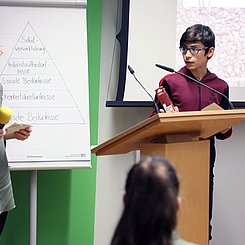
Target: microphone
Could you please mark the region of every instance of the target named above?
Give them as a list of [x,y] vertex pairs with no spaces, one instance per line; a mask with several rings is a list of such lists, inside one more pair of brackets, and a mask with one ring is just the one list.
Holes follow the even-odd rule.
[[0,130],[1,128],[2,130],[5,125],[6,124],[9,122],[12,116],[12,110],[10,108],[6,107],[1,107],[0,110]]
[[155,110],[157,114],[159,113],[159,109],[155,101],[152,96],[145,88],[137,78],[135,75],[135,71],[133,69],[130,65],[128,65],[128,69],[130,73],[134,76],[135,79],[138,83],[148,95],[151,99],[153,103]]
[[189,79],[205,87],[222,96],[223,97],[228,101],[230,109],[234,109],[234,107],[232,103],[230,102],[229,98],[219,91],[203,83],[198,80],[191,77],[183,73],[176,71],[173,69],[169,67],[164,66],[159,64],[155,64],[155,66],[162,69],[172,73],[176,73],[187,78],[188,79]]

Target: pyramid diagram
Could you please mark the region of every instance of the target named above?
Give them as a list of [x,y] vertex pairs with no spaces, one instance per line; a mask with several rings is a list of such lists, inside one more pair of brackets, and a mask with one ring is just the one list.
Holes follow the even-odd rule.
[[27,22],[22,33],[21,34],[14,47],[9,58],[6,63],[0,77],[0,81],[3,86],[3,104],[13,109],[12,122],[24,122],[32,125],[37,124],[85,124],[84,118],[71,92],[65,82],[58,68],[37,34],[29,22]]

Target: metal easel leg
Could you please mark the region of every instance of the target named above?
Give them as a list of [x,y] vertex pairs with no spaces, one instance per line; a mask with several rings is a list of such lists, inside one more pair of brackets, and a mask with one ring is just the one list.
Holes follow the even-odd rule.
[[36,245],[36,241],[37,225],[37,170],[31,170],[30,173],[30,228],[29,241],[29,245]]

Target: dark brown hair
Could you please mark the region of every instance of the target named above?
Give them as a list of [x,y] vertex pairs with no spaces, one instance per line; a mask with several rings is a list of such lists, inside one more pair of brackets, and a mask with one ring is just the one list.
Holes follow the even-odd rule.
[[179,190],[179,182],[174,168],[168,161],[159,157],[148,157],[143,159],[132,167],[128,174],[126,185],[126,191],[124,200],[125,204],[124,210],[120,219],[112,240],[111,245],[171,245],[171,239],[172,233],[176,226],[177,198]]
[[210,27],[200,24],[195,24],[195,25],[188,27],[184,33],[183,33],[181,38],[180,41],[180,47],[182,47],[186,46],[187,43],[192,42],[201,41],[204,45],[204,46],[208,48],[205,52],[207,53],[209,48],[211,47],[215,47],[215,36],[213,32]]

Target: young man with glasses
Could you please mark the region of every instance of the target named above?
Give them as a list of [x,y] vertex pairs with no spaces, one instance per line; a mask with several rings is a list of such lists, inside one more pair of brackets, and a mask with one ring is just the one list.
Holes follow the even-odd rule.
[[[207,67],[208,60],[213,56],[215,48],[215,36],[212,30],[207,26],[196,24],[186,29],[180,40],[180,45],[179,49],[182,54],[185,65],[178,71],[197,80],[218,91],[225,96],[222,96],[218,93],[177,73],[167,75],[161,79],[159,85],[164,87],[175,107],[175,111],[199,111],[210,104],[215,103],[222,107],[224,109],[229,109],[230,105],[228,100],[229,94],[229,88],[227,83],[219,78],[213,73],[210,72]],[[216,155],[215,148],[215,137],[222,140],[230,137],[233,129],[229,128],[219,133],[214,136],[210,137],[210,190],[209,213],[210,226],[209,233],[209,239],[212,240],[211,231],[212,208],[213,204],[213,190],[214,178],[213,169]],[[160,103],[156,96],[155,101],[160,108],[160,112],[164,112]]]

